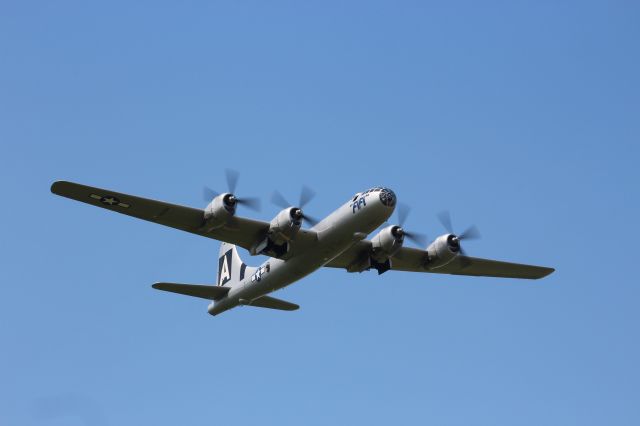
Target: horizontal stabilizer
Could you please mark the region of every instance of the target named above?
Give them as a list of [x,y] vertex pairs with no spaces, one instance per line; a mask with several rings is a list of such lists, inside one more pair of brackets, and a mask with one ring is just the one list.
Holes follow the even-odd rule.
[[168,283],[160,282],[152,285],[154,289],[186,295],[211,300],[217,300],[225,296],[229,292],[230,288],[229,287],[202,285],[185,284],[175,283]]
[[251,306],[281,310],[291,311],[299,309],[299,305],[292,303],[279,299],[267,296],[263,296],[256,299],[247,304]]

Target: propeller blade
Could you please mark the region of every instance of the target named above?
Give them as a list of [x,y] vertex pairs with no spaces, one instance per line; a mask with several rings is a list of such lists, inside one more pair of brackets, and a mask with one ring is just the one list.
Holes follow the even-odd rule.
[[409,206],[403,203],[398,203],[397,205],[398,223],[403,229],[405,236],[410,240],[421,247],[426,247],[428,242],[427,236],[421,233],[415,232],[406,231],[404,228],[404,224],[406,221],[411,210]]
[[244,197],[246,198],[237,199],[237,204],[240,205],[244,206],[252,210],[257,211],[255,212],[260,211],[261,207],[261,202],[259,198],[251,197]]
[[227,187],[230,193],[235,194],[235,192],[239,178],[239,172],[235,170],[231,169],[226,169],[225,171],[227,183]]
[[[299,204],[297,207],[301,209],[310,201],[315,197],[315,192],[310,188],[304,185],[301,190]],[[272,203],[284,209],[293,206],[279,191],[275,190],[272,194],[270,199]],[[302,213],[302,219],[306,221],[313,226],[320,221],[315,218],[311,216]]]
[[[241,198],[235,197],[235,202],[240,205],[244,206],[255,211],[259,211],[261,207],[261,203],[260,199],[253,197],[247,197]],[[237,187],[239,176],[239,174],[236,170],[230,169],[225,170],[228,189],[229,193],[234,194]],[[203,196],[204,200],[210,202],[214,198],[220,195],[221,193],[207,186],[203,186]]]
[[454,234],[453,228],[452,225],[451,216],[449,211],[445,210],[445,211],[440,212],[437,216],[440,222],[448,233],[453,234]]
[[459,235],[458,238],[461,240],[470,240],[477,239],[481,238],[481,235],[478,229],[475,225],[472,225]]
[[282,208],[286,208],[291,206],[291,205],[281,193],[276,190],[272,193],[271,198],[271,202],[276,205]]
[[310,216],[303,213],[302,218],[306,221],[313,226],[315,226],[319,221],[319,220],[315,218]]
[[438,214],[438,219],[446,230],[457,238],[459,247],[460,263],[462,268],[468,267],[471,263],[471,261],[460,243],[463,240],[468,240],[479,239],[481,236],[477,227],[473,225],[457,236],[456,235],[453,229],[451,218],[449,211],[443,211]]
[[464,269],[471,265],[472,261],[471,260],[468,256],[467,252],[460,245],[459,254],[460,255],[459,259],[461,266],[462,269]]
[[397,205],[398,219],[398,223],[402,228],[411,210],[411,208],[407,205],[403,203],[398,203]]
[[416,244],[421,247],[426,247],[428,243],[428,239],[426,235],[421,233],[404,231],[404,235],[410,240]]
[[202,191],[204,201],[210,202],[212,199],[219,195],[219,193],[211,188],[207,186],[203,186],[203,193]]
[[315,191],[310,188],[304,185],[301,189],[299,205],[298,207],[302,208],[315,197],[316,194]]

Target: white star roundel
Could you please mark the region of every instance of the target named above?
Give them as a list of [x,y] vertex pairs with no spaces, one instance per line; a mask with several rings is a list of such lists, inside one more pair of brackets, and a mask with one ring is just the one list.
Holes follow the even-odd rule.
[[90,197],[101,202],[101,203],[106,205],[109,206],[116,206],[124,208],[126,208],[130,207],[130,205],[126,203],[122,203],[117,197],[111,195],[107,195],[103,196],[96,194],[91,194]]

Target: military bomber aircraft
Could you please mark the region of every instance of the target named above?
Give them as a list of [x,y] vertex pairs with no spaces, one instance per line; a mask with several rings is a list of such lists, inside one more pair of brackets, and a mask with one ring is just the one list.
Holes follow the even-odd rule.
[[[267,294],[291,284],[322,267],[344,268],[349,272],[361,272],[373,269],[380,274],[389,271],[402,271],[513,278],[538,279],[553,273],[552,268],[485,259],[467,256],[460,241],[479,237],[475,226],[460,234],[454,234],[449,213],[444,212],[438,217],[448,232],[436,238],[426,249],[403,246],[405,237],[425,247],[426,239],[423,235],[405,230],[402,225],[408,214],[408,207],[398,203],[394,191],[383,187],[376,187],[357,193],[327,217],[319,221],[305,214],[301,208],[315,195],[310,189],[303,187],[298,205],[292,205],[277,191],[272,196],[272,201],[283,209],[269,222],[236,216],[237,206],[244,206],[257,210],[260,203],[258,199],[237,197],[234,193],[238,178],[237,172],[227,171],[228,192],[221,194],[205,187],[205,194],[209,203],[204,210],[139,197],[104,189],[59,180],[51,185],[51,191],[55,194],[120,213],[221,241],[216,285],[202,285],[159,282],[152,285],[155,289],[211,300],[207,311],[213,316],[240,305],[285,310],[297,310],[299,305],[272,297]],[[252,255],[265,255],[270,258],[258,267],[247,266],[240,258],[236,246],[246,249]],[[398,206],[399,224],[386,226],[369,240],[367,236],[384,224],[390,217]],[[303,221],[311,225],[310,229],[302,228]]]

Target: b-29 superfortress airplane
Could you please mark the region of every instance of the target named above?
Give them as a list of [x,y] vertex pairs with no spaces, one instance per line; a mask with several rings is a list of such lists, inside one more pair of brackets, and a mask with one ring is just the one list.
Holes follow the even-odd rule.
[[[399,204],[400,225],[387,225],[370,240],[366,239],[368,235],[386,222],[395,210],[397,203],[396,195],[388,188],[376,187],[356,194],[326,218],[316,221],[303,213],[302,208],[312,196],[312,191],[303,188],[299,206],[292,206],[278,192],[271,199],[284,208],[269,222],[242,217],[235,215],[238,204],[256,208],[258,200],[234,196],[237,177],[236,172],[228,171],[229,192],[219,194],[209,190],[210,202],[204,210],[139,197],[104,189],[63,181],[53,183],[50,190],[55,194],[120,213],[221,241],[216,285],[202,285],[171,283],[155,283],[152,288],[211,300],[207,311],[213,316],[240,305],[285,310],[297,310],[298,305],[272,297],[267,294],[291,284],[322,267],[344,268],[349,272],[362,272],[373,268],[380,274],[390,270],[478,276],[535,279],[543,278],[553,272],[552,268],[498,261],[467,256],[460,243],[463,239],[478,236],[475,226],[458,235],[453,232],[449,215],[445,213],[439,216],[448,233],[437,237],[425,250],[402,246],[405,238],[418,242],[424,238],[401,228],[408,210]],[[242,261],[235,246],[245,248],[252,255],[265,255],[271,258],[258,267],[250,267]],[[313,225],[310,229],[302,228],[303,220]]]

